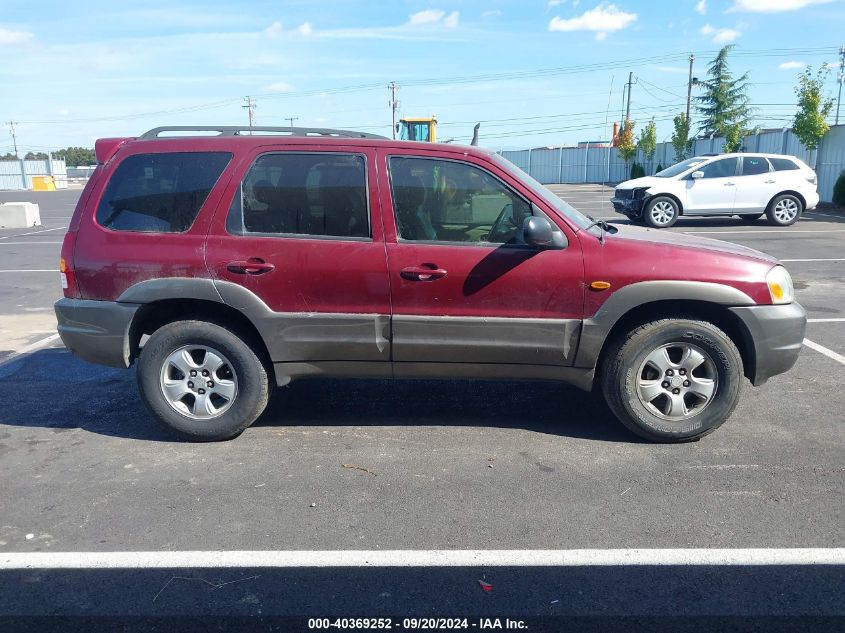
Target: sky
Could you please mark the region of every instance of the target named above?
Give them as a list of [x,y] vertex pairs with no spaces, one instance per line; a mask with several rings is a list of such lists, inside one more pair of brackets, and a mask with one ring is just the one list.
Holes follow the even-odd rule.
[[609,139],[613,122],[622,117],[624,87],[632,71],[631,117],[640,127],[654,117],[661,142],[672,134],[672,116],[685,109],[689,54],[695,54],[694,75],[704,78],[708,63],[722,45],[733,44],[729,67],[737,74],[748,72],[756,125],[783,128],[794,114],[796,78],[806,64],[834,66],[827,80],[827,94],[836,97],[839,48],[845,45],[845,0],[485,0],[395,0],[387,2],[352,0],[246,0],[242,3],[212,0],[147,0],[140,2],[42,0],[36,7],[24,0],[2,0],[0,34],[0,155],[12,149],[9,121],[14,121],[19,151],[43,151],[71,146],[92,147],[96,137],[135,136],[159,125],[246,125],[245,96],[254,100],[255,125],[284,126],[292,116],[296,126],[346,128],[391,135],[390,82],[396,82],[400,116],[438,116],[438,137],[468,143],[474,123],[481,122],[481,144],[494,149],[554,146]]

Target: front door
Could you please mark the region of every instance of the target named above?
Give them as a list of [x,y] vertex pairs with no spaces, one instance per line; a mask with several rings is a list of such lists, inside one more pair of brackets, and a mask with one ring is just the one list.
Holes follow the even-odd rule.
[[694,179],[687,175],[686,201],[684,208],[685,214],[694,215],[698,213],[717,213],[732,214],[737,190],[737,174],[738,160],[735,156],[713,161],[697,169],[704,174],[702,178]]
[[[207,262],[223,300],[242,309],[251,308],[250,317],[263,333],[274,362],[384,361],[389,368],[389,296],[386,258],[378,201],[374,151],[357,148],[333,148],[326,150],[287,145],[261,149],[239,165],[234,181],[229,184],[224,208],[218,209],[207,242]],[[243,296],[244,288],[266,305],[266,310]]]
[[582,252],[577,237],[558,219],[548,216],[569,241],[563,250],[538,250],[521,243],[523,219],[542,210],[529,204],[526,189],[492,164],[467,156],[453,159],[395,154],[386,155],[381,183],[382,208],[394,210],[384,214],[393,311],[392,325],[394,370],[401,376],[403,363],[409,362],[570,366],[573,362],[579,336],[584,296]]

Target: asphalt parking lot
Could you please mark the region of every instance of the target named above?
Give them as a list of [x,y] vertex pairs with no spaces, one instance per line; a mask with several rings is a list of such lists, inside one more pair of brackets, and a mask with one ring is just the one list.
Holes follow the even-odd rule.
[[[671,231],[728,240],[767,252],[785,261],[810,320],[806,346],[793,370],[756,389],[746,384],[738,409],[721,429],[699,442],[668,447],[641,442],[618,424],[604,406],[578,390],[547,384],[302,380],[279,392],[260,422],[232,442],[200,445],[176,442],[151,421],[136,392],[134,371],[93,366],[73,358],[54,337],[53,303],[61,294],[56,269],[62,237],[80,191],[48,193],[0,192],[0,201],[27,199],[40,204],[43,227],[0,232],[0,615],[128,615],[149,617],[186,613],[313,615],[467,614],[612,616],[616,614],[730,616],[790,615],[845,616],[845,566],[610,567],[474,566],[393,568],[332,566],[288,569],[152,567],[133,574],[121,569],[3,569],[3,554],[33,552],[505,550],[804,548],[845,548],[845,390],[845,215],[809,211],[800,223],[785,229],[727,219],[682,219]],[[553,186],[553,190],[587,214],[626,223],[609,205],[610,190],[597,185]],[[480,590],[479,579],[495,586],[491,592]]]

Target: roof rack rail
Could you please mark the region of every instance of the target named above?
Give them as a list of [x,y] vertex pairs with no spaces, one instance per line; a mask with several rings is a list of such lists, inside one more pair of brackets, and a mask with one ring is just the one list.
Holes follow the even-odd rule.
[[262,135],[266,133],[274,135],[301,137],[313,136],[326,137],[351,138],[384,139],[388,138],[380,135],[354,131],[324,128],[289,127],[209,126],[165,126],[152,129],[140,136],[139,139],[146,140],[160,138],[162,133],[173,132],[216,132],[218,136],[237,136]]

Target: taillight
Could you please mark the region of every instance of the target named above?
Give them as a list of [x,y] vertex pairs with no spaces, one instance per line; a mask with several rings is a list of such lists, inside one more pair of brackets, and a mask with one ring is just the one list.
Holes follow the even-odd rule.
[[806,180],[812,184],[817,186],[817,176],[815,173],[811,173],[813,174],[806,175]]
[[80,298],[79,288],[75,276],[73,266],[73,254],[76,237],[76,231],[68,231],[65,235],[61,251],[59,266],[61,284],[65,298]]

